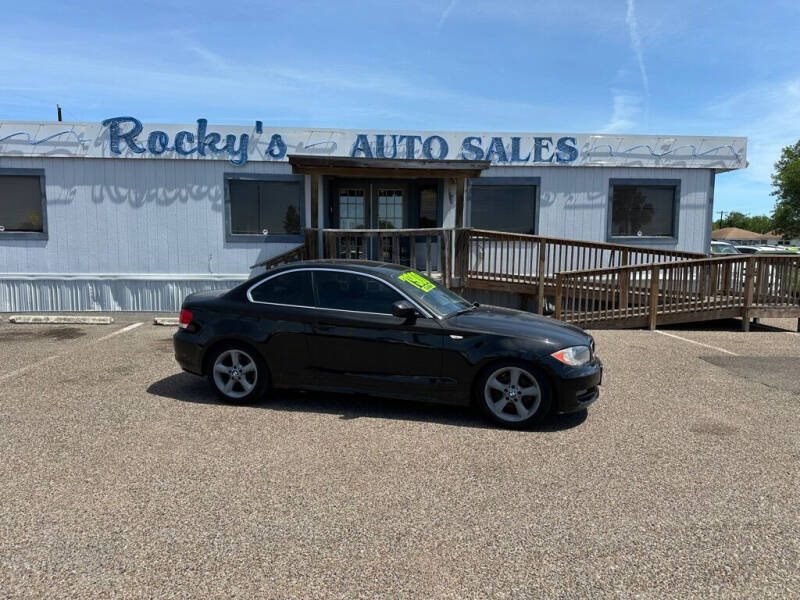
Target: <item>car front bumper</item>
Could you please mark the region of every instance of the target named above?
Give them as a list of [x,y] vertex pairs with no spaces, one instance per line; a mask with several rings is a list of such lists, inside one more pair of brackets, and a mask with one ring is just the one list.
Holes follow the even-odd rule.
[[579,372],[569,374],[576,376],[559,377],[556,382],[556,399],[555,412],[562,414],[583,410],[598,400],[600,394],[599,387],[602,383],[603,371],[603,364],[596,358],[591,364],[575,369]]

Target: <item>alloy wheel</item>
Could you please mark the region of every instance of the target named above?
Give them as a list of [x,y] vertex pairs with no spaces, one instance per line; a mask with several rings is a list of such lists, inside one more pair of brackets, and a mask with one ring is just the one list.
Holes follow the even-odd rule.
[[535,377],[525,369],[517,366],[506,366],[498,369],[489,376],[484,387],[484,397],[487,407],[498,419],[508,422],[520,422],[532,417],[540,407],[542,396],[540,387]]
[[258,380],[258,370],[252,357],[244,351],[236,349],[230,349],[219,354],[213,365],[213,380],[220,392],[231,399],[242,399],[253,391]]

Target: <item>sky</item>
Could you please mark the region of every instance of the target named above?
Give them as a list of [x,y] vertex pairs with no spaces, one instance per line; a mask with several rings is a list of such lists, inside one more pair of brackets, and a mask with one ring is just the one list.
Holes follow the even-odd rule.
[[57,102],[66,121],[98,121],[112,116],[132,115],[147,123],[191,123],[201,116],[220,124],[251,124],[257,119],[268,125],[336,128],[747,136],[749,168],[719,175],[716,180],[715,210],[768,214],[774,205],[770,176],[782,147],[800,140],[800,0],[728,1],[640,0],[551,1],[525,0],[282,1],[174,2],[169,0],[126,2],[0,0],[3,34],[0,38],[0,120],[55,120]]

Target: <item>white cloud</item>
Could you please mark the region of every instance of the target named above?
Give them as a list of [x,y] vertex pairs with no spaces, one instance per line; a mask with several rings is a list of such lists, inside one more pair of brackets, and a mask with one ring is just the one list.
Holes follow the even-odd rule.
[[602,127],[600,133],[630,133],[635,129],[637,122],[643,111],[643,101],[641,95],[614,90],[612,90],[613,96],[613,106],[612,115],[609,122]]
[[450,0],[450,1],[444,10],[441,14],[437,27],[437,31],[441,30],[442,27],[457,4],[458,0]]
[[626,23],[628,26],[631,43],[631,48],[639,68],[640,73],[645,96],[645,112],[647,112],[647,105],[649,102],[649,82],[644,57],[638,22],[635,12],[635,4],[634,0],[627,0],[627,4]]

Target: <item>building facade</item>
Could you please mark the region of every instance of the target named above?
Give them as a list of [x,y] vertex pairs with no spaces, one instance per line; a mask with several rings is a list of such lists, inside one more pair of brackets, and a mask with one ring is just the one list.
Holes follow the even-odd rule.
[[471,227],[594,241],[607,241],[699,252],[709,250],[716,173],[746,167],[746,138],[465,132],[408,132],[270,128],[258,121],[248,126],[215,126],[201,119],[190,125],[147,125],[132,117],[114,117],[98,123],[0,122],[0,311],[137,310],[174,310],[189,291],[236,285],[251,275],[250,266],[297,247],[306,228],[362,229],[381,228]]

